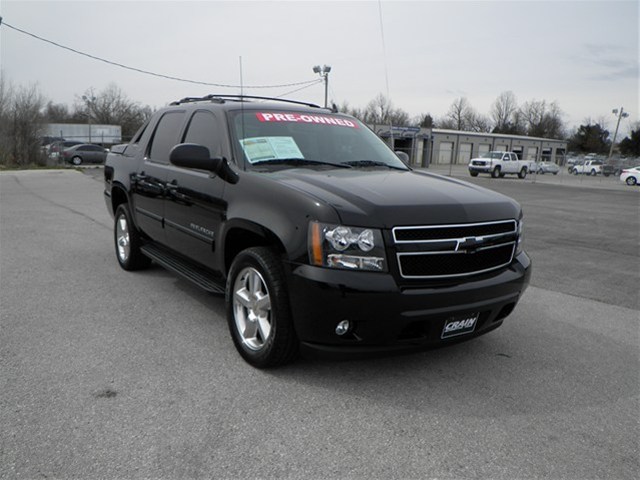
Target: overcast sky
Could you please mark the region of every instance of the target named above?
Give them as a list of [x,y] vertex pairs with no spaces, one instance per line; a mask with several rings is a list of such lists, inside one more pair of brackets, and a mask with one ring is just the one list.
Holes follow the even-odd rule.
[[[276,1],[245,2],[239,1],[60,1],[0,0],[0,15],[7,24],[86,53],[140,69],[203,82],[240,85],[240,56],[245,86],[297,83],[320,78],[311,70],[314,65],[330,64],[329,98],[337,103],[362,108],[379,93],[388,94],[394,105],[413,115],[430,113],[437,118],[444,115],[455,98],[465,96],[478,112],[488,114],[492,103],[502,91],[513,90],[520,104],[533,99],[558,102],[569,128],[588,119],[606,119],[608,128],[616,127],[611,110],[623,106],[631,115],[620,125],[623,136],[639,117],[639,1],[381,1],[334,2]],[[186,96],[199,96],[211,93],[239,93],[239,89],[194,85],[133,72],[83,57],[2,26],[0,30],[0,62],[4,76],[15,85],[37,84],[45,97],[57,103],[71,104],[91,86],[98,92],[113,81],[133,100],[156,107]],[[320,104],[325,100],[322,83],[287,96]],[[279,96],[298,87],[244,89],[245,94]]]

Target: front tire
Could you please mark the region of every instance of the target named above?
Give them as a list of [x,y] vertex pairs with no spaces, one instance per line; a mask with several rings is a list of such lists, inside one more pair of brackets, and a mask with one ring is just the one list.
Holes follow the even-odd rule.
[[627,185],[631,186],[636,185],[637,181],[635,177],[629,176],[625,181]]
[[281,261],[272,249],[264,247],[253,247],[240,252],[233,262],[227,279],[226,296],[228,325],[235,347],[243,358],[254,367],[261,368],[275,367],[293,361],[298,353],[298,341],[293,325],[284,273]]
[[500,176],[501,172],[501,168],[498,166],[496,166],[491,173],[492,178],[497,178]]
[[470,174],[472,177],[476,177],[478,176],[478,172],[470,172]]
[[116,256],[121,267],[125,270],[132,271],[144,269],[150,265],[151,260],[142,253],[140,249],[142,242],[140,234],[132,222],[130,213],[127,204],[123,203],[117,207],[115,215],[114,230],[114,239]]

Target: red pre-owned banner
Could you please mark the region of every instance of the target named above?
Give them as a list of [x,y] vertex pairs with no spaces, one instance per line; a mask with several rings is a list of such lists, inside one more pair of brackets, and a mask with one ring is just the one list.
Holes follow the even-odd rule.
[[296,113],[274,113],[260,112],[255,114],[259,121],[264,122],[281,122],[302,123],[324,125],[331,125],[352,128],[359,128],[357,123],[348,119],[333,116],[323,115],[300,114]]

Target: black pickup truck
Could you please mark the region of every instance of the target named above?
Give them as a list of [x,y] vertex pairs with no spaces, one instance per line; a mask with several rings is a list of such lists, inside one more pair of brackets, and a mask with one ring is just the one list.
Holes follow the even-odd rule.
[[300,349],[335,356],[426,348],[472,338],[497,328],[513,310],[528,284],[532,265],[523,248],[523,224],[521,207],[508,197],[461,181],[411,169],[363,123],[352,117],[309,104],[279,100],[263,101],[257,97],[213,95],[201,98],[185,98],[155,113],[128,145],[112,149],[105,163],[105,201],[114,219],[114,239],[117,260],[124,270],[142,269],[153,261],[211,292],[226,295],[228,325],[236,348],[245,360],[260,369],[293,361]]

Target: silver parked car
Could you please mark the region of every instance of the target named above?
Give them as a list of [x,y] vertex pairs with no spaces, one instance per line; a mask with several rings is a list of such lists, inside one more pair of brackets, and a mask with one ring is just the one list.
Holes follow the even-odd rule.
[[108,150],[105,148],[98,145],[90,144],[79,144],[66,149],[63,152],[63,156],[64,160],[73,164],[74,165],[80,165],[84,163],[104,163]]
[[557,175],[560,170],[560,168],[557,164],[550,162],[542,161],[544,162],[538,162],[536,165],[536,172],[539,174],[551,173],[555,175]]

